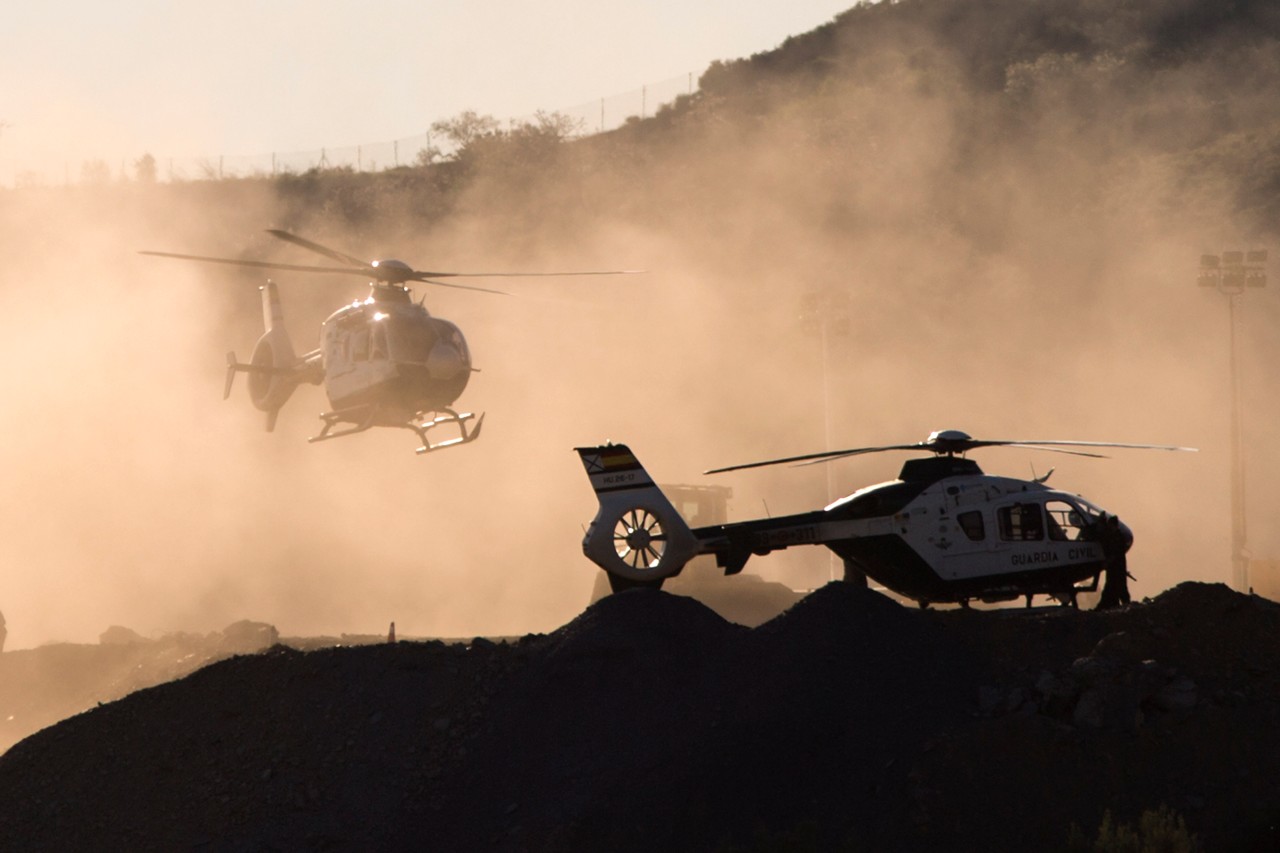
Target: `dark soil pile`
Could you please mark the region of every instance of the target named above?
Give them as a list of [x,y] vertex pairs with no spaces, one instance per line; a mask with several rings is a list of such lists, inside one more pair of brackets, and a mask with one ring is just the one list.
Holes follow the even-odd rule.
[[238,654],[260,651],[279,641],[275,628],[264,623],[241,621],[209,634],[173,633],[151,641],[124,627],[113,626],[102,633],[98,644],[58,643],[0,654],[0,753],[36,731],[102,703],[119,699],[133,692],[182,677],[212,662]]
[[0,757],[0,838],[22,850],[594,850],[1064,849],[1075,827],[1092,839],[1108,809],[1119,823],[1164,806],[1177,811],[1206,849],[1275,849],[1280,800],[1280,605],[1213,586],[1189,583],[1123,611],[920,612],[873,593],[833,582],[758,629],[731,624],[692,599],[642,589],[606,598],[554,633],[502,643],[406,642],[301,652],[284,646],[215,663],[180,680],[137,692],[37,733]]

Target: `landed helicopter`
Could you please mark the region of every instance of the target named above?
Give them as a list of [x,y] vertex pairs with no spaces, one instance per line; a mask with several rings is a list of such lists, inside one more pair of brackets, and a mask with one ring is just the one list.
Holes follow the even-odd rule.
[[[229,351],[224,397],[229,397],[236,372],[247,373],[251,402],[266,414],[266,430],[273,431],[279,411],[300,384],[323,384],[331,409],[320,414],[323,429],[308,441],[316,442],[362,432],[376,426],[406,428],[419,436],[418,454],[471,442],[479,437],[484,417],[451,408],[475,371],[464,335],[454,323],[431,315],[420,301],[415,302],[406,282],[417,282],[503,295],[502,291],[440,280],[444,278],[629,274],[635,271],[466,273],[416,270],[400,260],[390,259],[367,262],[282,230],[268,229],[270,235],[345,265],[340,267],[293,264],[149,251],[140,254],[229,265],[303,272],[369,276],[371,292],[367,298],[341,307],[322,323],[319,348],[297,356],[283,322],[283,312],[276,284],[270,280],[261,288],[265,331],[256,343],[249,361],[241,362]],[[427,433],[446,424],[457,428],[457,436],[431,443]]]
[[959,430],[943,430],[918,443],[829,451],[713,469],[708,474],[786,463],[807,464],[884,451],[928,451],[934,455],[906,460],[897,480],[864,487],[820,510],[778,517],[690,528],[625,444],[577,448],[600,505],[583,541],[584,554],[606,572],[614,591],[640,586],[658,588],[697,555],[712,554],[725,575],[739,574],[750,557],[798,545],[825,545],[843,560],[846,581],[864,582],[868,578],[923,607],[938,603],[999,602],[1044,595],[1074,608],[1078,592],[1095,591],[1112,547],[1126,553],[1134,539],[1128,527],[1085,498],[1044,485],[1052,471],[1032,481],[989,475],[963,454],[972,449],[996,446],[1018,446],[1084,456],[1102,456],[1086,448],[1127,448],[1190,451],[1194,448],[1105,442],[978,440]]

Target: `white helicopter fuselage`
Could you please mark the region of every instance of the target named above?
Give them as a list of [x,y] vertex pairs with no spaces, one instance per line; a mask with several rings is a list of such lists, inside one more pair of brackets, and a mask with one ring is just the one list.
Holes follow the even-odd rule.
[[472,371],[470,354],[461,331],[453,323],[431,316],[422,305],[394,295],[382,294],[342,307],[327,318],[322,325],[320,347],[323,363],[323,385],[334,412],[353,412],[352,420],[362,420],[364,410],[373,411],[373,424],[398,426],[422,413],[447,409],[464,391]]
[[744,546],[754,555],[799,544],[824,544],[843,559],[847,566],[900,594],[924,603],[978,599],[995,600],[1039,593],[1062,593],[1100,573],[1105,562],[1100,544],[1085,537],[1103,511],[1080,496],[1052,489],[1038,482],[983,474],[971,460],[938,457],[907,461],[901,479],[863,488],[817,512],[693,530],[701,553],[741,553]]
[[[798,514],[689,529],[624,445],[579,449],[601,506],[583,543],[585,555],[625,583],[653,583],[678,574],[689,558],[711,553],[727,575],[740,572],[749,558],[798,545],[825,545],[844,560],[847,578],[862,574],[893,592],[921,603],[1009,600],[1041,594],[1074,601],[1075,592],[1094,589],[1107,560],[1098,533],[1103,511],[1080,496],[1050,488],[1042,482],[986,475],[973,460],[947,455],[906,461],[899,479],[863,488],[823,509]],[[1132,544],[1132,532],[1120,524],[1125,550]]]
[[[310,442],[359,433],[374,426],[401,427],[415,432],[422,441],[417,453],[469,443],[479,437],[484,416],[450,409],[465,387],[473,370],[465,340],[456,325],[430,316],[421,303],[413,303],[406,283],[413,282],[500,294],[504,292],[445,280],[461,277],[503,277],[630,274],[637,271],[495,272],[420,271],[397,259],[367,261],[274,227],[267,234],[330,260],[330,265],[284,263],[276,261],[150,251],[141,254],[216,264],[311,273],[369,276],[372,293],[369,299],[340,308],[323,323],[320,347],[297,358],[284,327],[277,289],[271,280],[262,288],[265,330],[248,362],[240,362],[229,352],[224,396],[228,396],[236,373],[249,373],[250,398],[255,406],[266,413],[266,430],[273,431],[279,411],[299,384],[324,384],[332,409],[320,415],[325,427]],[[457,428],[456,438],[428,442],[427,434],[442,426]]]
[[[267,413],[267,430],[273,430],[278,412],[299,384],[323,384],[332,409],[320,414],[324,427],[312,442],[353,434],[377,426],[401,427],[414,431],[422,441],[418,453],[469,442],[478,437],[483,415],[468,429],[472,414],[454,412],[450,407],[464,390],[473,370],[465,339],[455,324],[432,316],[399,286],[374,284],[371,296],[336,310],[322,323],[319,348],[296,357],[285,328],[278,290],[270,280],[262,289],[265,332],[258,340],[249,363],[242,363],[230,352],[224,396],[229,395],[236,372],[248,372],[250,397],[255,406]],[[427,432],[452,423],[460,433],[455,438],[429,443]]]

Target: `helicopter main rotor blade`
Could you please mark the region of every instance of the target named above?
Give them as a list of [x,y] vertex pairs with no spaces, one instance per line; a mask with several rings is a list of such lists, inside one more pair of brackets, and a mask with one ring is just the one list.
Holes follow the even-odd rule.
[[344,268],[287,264],[272,262],[212,257],[153,251],[139,251],[139,254],[164,257],[257,268],[274,269],[291,271],[342,274],[369,275],[371,270],[368,266],[361,268]]
[[421,271],[415,270],[407,280],[418,281],[425,281],[431,278],[452,277],[538,277],[623,275],[642,274],[647,271],[641,270],[578,271],[548,272],[456,272]]
[[500,295],[512,295],[504,291],[470,285],[466,285],[440,281],[424,278],[410,278],[409,280],[451,288],[463,289]]
[[895,450],[913,450],[926,449],[926,446],[920,443],[911,444],[826,451],[729,466],[705,470],[704,474],[713,474],[790,463],[807,464],[830,461],[849,456]]
[[[638,270],[527,272],[461,272],[412,270],[402,280],[444,284],[430,279],[450,277],[521,277],[636,274],[643,272]],[[375,275],[381,276],[387,274],[378,272],[377,265],[322,245],[310,240],[280,229],[266,229],[268,233],[278,238],[339,262],[358,265]],[[485,288],[470,288],[484,291]],[[498,293],[502,291],[486,291]]]
[[1101,448],[1146,449],[1183,452],[1198,452],[1197,448],[1166,445],[1131,443],[1052,440],[971,440],[970,447],[999,446],[1022,446],[1050,450],[1056,447],[1090,447]]
[[1044,451],[1096,458],[1108,458],[1104,455],[1081,450],[1065,449],[1071,447],[1139,449],[1191,452],[1196,452],[1197,448],[1163,445],[1108,442],[1074,441],[974,440],[976,439],[951,439],[944,442],[928,441],[910,444],[826,451],[706,470],[703,474],[713,474],[789,463],[804,465],[824,463],[851,456],[895,450],[925,450],[936,453],[956,453],[983,447],[998,446],[1015,446]]
[[982,446],[1017,446],[1047,452],[1054,452],[1072,455],[1095,458],[1110,458],[1105,455],[1081,450],[1070,450],[1058,447],[1048,446],[1041,443],[1007,442],[1003,442],[996,444]]
[[267,233],[281,240],[297,245],[335,261],[342,263],[359,265],[366,269],[370,269],[372,265],[368,262],[355,257],[324,246],[286,231],[278,229],[266,229]]

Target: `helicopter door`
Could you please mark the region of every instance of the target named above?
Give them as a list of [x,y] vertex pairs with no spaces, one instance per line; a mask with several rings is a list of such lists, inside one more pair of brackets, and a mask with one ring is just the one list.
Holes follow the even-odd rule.
[[1018,503],[998,508],[996,512],[998,526],[1001,540],[1007,542],[1022,542],[1039,541],[1045,538],[1044,518],[1041,506],[1037,503]]
[[989,563],[988,553],[993,547],[995,536],[987,514],[979,506],[954,514],[954,525],[947,525],[942,528],[933,543],[939,550],[940,559],[937,565],[937,570],[942,580],[953,581],[983,573],[982,568]]
[[1000,574],[1024,571],[1058,562],[1057,549],[1052,547],[1054,543],[1049,541],[1044,508],[1039,502],[1024,501],[998,507],[995,511],[997,531],[994,565],[997,569],[990,574]]
[[[370,363],[372,340],[371,329],[362,311],[354,311],[337,320],[331,337],[326,332],[326,392],[335,407],[340,408],[360,404],[361,399],[376,381],[377,376]],[[382,345],[385,352],[385,337]]]
[[369,361],[385,361],[388,357],[388,349],[386,324],[382,322],[374,322],[370,327],[369,350]]
[[1046,501],[1045,506],[1048,529],[1048,537],[1051,541],[1074,542],[1085,538],[1085,532],[1091,525],[1092,519],[1084,510],[1066,501],[1054,499]]
[[369,360],[370,333],[368,327],[354,329],[348,338],[348,343],[351,363],[355,364]]
[[1048,526],[1048,537],[1050,541],[1066,543],[1067,547],[1058,552],[1066,561],[1073,564],[1101,563],[1103,556],[1101,546],[1092,533],[1102,511],[1085,501],[1053,498],[1044,502]]
[[361,314],[348,314],[337,321],[326,325],[324,349],[326,362],[326,373],[330,378],[344,375],[354,369],[358,361],[367,358],[368,342],[368,332]]

